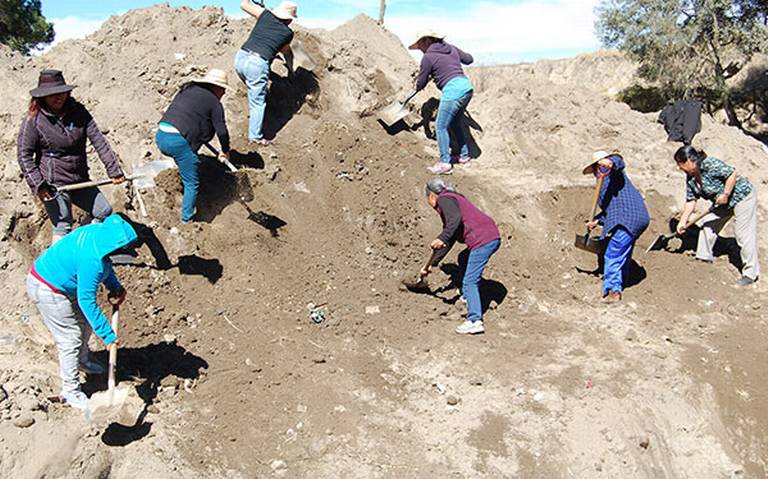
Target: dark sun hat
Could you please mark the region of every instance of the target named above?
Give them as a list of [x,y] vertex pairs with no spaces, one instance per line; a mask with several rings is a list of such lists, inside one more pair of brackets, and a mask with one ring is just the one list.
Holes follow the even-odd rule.
[[34,98],[39,98],[71,91],[77,86],[66,84],[62,72],[59,70],[46,69],[41,72],[38,81],[38,87],[30,91],[30,95]]

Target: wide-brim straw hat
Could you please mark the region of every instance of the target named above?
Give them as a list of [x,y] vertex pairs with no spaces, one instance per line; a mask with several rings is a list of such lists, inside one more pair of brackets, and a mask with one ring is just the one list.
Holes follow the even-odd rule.
[[30,90],[30,95],[34,98],[40,98],[48,96],[72,91],[77,86],[67,84],[60,70],[47,69],[40,72],[37,88]]
[[205,76],[201,78],[193,79],[192,82],[199,83],[205,83],[214,85],[225,89],[229,89],[227,78],[227,74],[225,71],[218,69],[210,69]]
[[283,1],[275,8],[271,10],[273,14],[279,19],[284,20],[292,20],[297,18],[297,7],[296,3],[289,1]]
[[445,38],[445,35],[437,34],[433,29],[429,28],[425,28],[417,32],[416,40],[407,48],[412,49],[418,49],[418,44],[420,40],[427,37],[441,40]]
[[592,156],[592,160],[582,171],[583,175],[588,175],[593,174],[593,169],[596,164],[601,160],[613,156],[622,156],[616,151],[612,152],[608,152],[603,150],[595,151]]

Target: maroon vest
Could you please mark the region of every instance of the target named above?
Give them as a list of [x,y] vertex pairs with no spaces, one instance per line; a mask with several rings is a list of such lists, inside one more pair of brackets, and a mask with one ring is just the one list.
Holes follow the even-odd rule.
[[[495,240],[500,239],[500,233],[496,224],[493,219],[481,211],[461,194],[445,191],[439,194],[440,197],[446,196],[455,199],[458,203],[462,217],[463,225],[463,237],[459,240],[468,246],[470,250],[484,245]],[[438,211],[442,214],[438,205]]]

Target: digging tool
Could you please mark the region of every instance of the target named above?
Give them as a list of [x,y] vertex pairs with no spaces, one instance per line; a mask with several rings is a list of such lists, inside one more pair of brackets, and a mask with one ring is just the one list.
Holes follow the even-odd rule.
[[150,161],[140,165],[134,169],[133,182],[137,188],[152,188],[156,186],[154,179],[161,172],[167,169],[176,168],[176,165],[174,161],[170,159],[166,159],[162,160],[158,160]]
[[387,126],[391,126],[408,116],[409,110],[405,107],[408,103],[417,93],[417,91],[412,91],[402,102],[397,100],[380,111],[378,115],[378,119]]
[[[73,191],[97,186],[101,186],[114,183],[112,179],[106,178],[108,179],[95,180],[84,182],[55,187],[55,191],[56,193],[69,191]],[[125,176],[126,181],[133,182],[139,179],[139,175],[134,175],[130,176]]]
[[[667,234],[662,234],[657,237],[646,250],[646,253],[653,251],[661,250],[665,249],[670,240],[678,236],[677,231],[673,231]],[[691,218],[685,228],[688,229],[714,210],[714,207],[713,207],[697,215],[695,215],[692,219]]]
[[228,159],[220,155],[219,151],[212,145],[206,141],[205,145],[210,151],[215,156],[223,163],[224,163],[231,172],[237,172],[238,170]]
[[315,63],[304,47],[301,41],[294,39],[291,43],[290,47],[293,55],[292,68],[294,72],[299,68],[312,72],[316,67]]
[[[134,426],[143,409],[143,403],[136,394],[135,389],[123,384],[117,386],[115,376],[118,348],[117,343],[113,343],[109,348],[108,383],[108,390],[94,393],[89,400],[85,412],[88,419],[92,421],[101,422],[115,418],[115,422],[124,426]],[[112,329],[117,335],[119,322],[119,307],[114,305],[112,317]]]
[[[582,235],[576,234],[575,239],[574,246],[579,249],[596,254],[601,254],[603,245],[600,239],[591,235],[591,231],[587,228],[586,234]],[[596,214],[599,200],[599,196],[603,185],[605,176],[604,174],[600,174],[595,191],[591,212],[589,217],[591,222],[593,220]]]
[[[402,283],[409,291],[419,293],[427,293],[431,290],[427,281],[426,276],[419,274],[417,279],[415,281],[403,280]],[[424,265],[423,269],[427,269],[431,266],[434,259],[437,254],[437,250],[433,250],[428,260]]]

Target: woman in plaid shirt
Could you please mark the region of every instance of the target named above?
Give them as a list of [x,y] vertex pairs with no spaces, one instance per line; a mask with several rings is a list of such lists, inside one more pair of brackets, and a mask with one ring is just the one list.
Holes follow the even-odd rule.
[[627,281],[635,242],[649,225],[650,217],[642,196],[625,174],[625,163],[622,157],[616,153],[610,154],[601,150],[593,154],[593,162],[583,170],[583,174],[591,174],[597,178],[604,177],[599,199],[600,213],[587,224],[590,231],[599,224],[603,226],[601,240],[609,236],[604,252],[603,303],[613,303],[621,300],[625,282]]
[[742,275],[737,284],[741,286],[747,286],[758,280],[760,272],[757,239],[757,193],[751,183],[745,178],[736,174],[735,168],[691,146],[683,146],[674,155],[678,168],[686,174],[686,203],[677,230],[680,235],[685,233],[689,218],[695,207],[697,199],[702,198],[713,202],[713,207],[710,213],[702,219],[702,226],[699,233],[696,259],[710,263],[714,260],[713,249],[719,233],[731,217],[735,216],[735,234],[743,264]]

